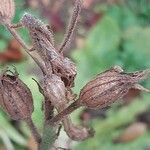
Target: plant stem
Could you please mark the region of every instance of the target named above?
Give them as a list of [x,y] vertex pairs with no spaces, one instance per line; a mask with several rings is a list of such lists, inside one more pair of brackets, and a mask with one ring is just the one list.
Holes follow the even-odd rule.
[[71,38],[77,23],[80,11],[81,11],[81,4],[82,6],[81,0],[76,0],[74,8],[73,13],[71,16],[70,22],[68,26],[68,28],[65,35],[64,39],[60,46],[59,51],[61,53],[62,53],[70,41]]
[[54,107],[51,102],[50,100],[46,99],[45,98],[44,105],[44,111],[45,121],[45,125],[47,121],[52,119],[54,116]]
[[38,145],[39,146],[41,142],[41,136],[37,130],[37,129],[33,122],[31,118],[28,118],[26,121],[26,122],[30,129],[34,137],[34,138]]
[[44,127],[42,140],[40,144],[40,148],[38,149],[43,150],[50,150],[51,147],[52,149],[54,142],[55,144],[55,140],[57,139],[56,131],[55,127],[47,124],[45,124]]
[[31,57],[36,63],[40,68],[42,71],[44,75],[45,73],[45,71],[42,65],[41,66],[41,62],[39,62],[37,58],[30,53],[30,49],[25,43],[22,39],[18,34],[15,29],[12,28],[11,25],[6,23],[5,25],[8,30],[13,36],[20,44],[24,49],[27,53],[27,54],[31,56]]
[[18,34],[15,29],[12,28],[9,24],[5,24],[5,25],[9,31],[14,37],[21,45],[30,56],[31,54],[29,52],[30,48],[29,48]]
[[78,100],[74,102],[69,106],[57,115],[54,117],[49,121],[48,120],[48,124],[49,124],[53,125],[59,121],[62,121],[60,120],[64,119],[64,117],[68,115],[74,111],[75,110],[79,108],[80,107],[79,102],[79,100]]

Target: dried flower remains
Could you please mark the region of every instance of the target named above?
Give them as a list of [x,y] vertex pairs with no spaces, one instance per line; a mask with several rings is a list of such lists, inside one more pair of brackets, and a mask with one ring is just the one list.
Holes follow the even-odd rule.
[[11,75],[9,70],[5,70],[7,71],[1,75],[0,83],[1,87],[0,86],[1,92],[1,100],[0,98],[2,108],[9,114],[12,119],[17,120],[26,120],[27,118],[31,118],[31,117],[33,110],[33,100],[32,95],[30,90],[27,86],[27,85],[22,82],[19,78],[17,73],[11,72],[12,73]]
[[[33,102],[32,93],[25,83],[22,82],[18,75],[17,71],[13,72],[9,70],[4,71],[0,78],[0,105],[11,118],[17,120],[24,120],[30,128],[35,139],[38,144],[38,150],[47,147],[47,150],[54,146],[57,135],[56,130],[58,127],[57,123],[61,122],[67,135],[73,140],[79,141],[84,140],[92,136],[94,132],[90,128],[74,125],[70,117],[70,113],[82,106],[94,109],[99,109],[110,105],[125,95],[129,89],[133,88],[148,92],[150,91],[139,84],[139,82],[146,79],[150,73],[149,69],[126,74],[120,66],[116,66],[98,75],[84,86],[80,93],[79,98],[75,101],[76,96],[72,90],[77,72],[76,66],[74,62],[64,55],[64,50],[68,47],[76,26],[82,6],[81,0],[75,0],[75,3],[68,27],[59,48],[55,47],[54,37],[52,32],[50,26],[46,24],[31,14],[25,13],[18,24],[14,24],[11,22],[15,11],[14,2],[13,0],[0,0],[0,23],[4,25],[25,50],[30,55],[41,70],[43,74],[41,81],[37,82],[39,88],[39,92],[43,94],[44,99],[43,104],[43,109],[45,117],[43,124],[44,126],[43,135],[41,136],[37,130],[32,120]],[[28,46],[21,37],[17,31],[18,27],[26,28],[28,30],[32,45]],[[54,110],[57,110],[57,115],[55,116]],[[75,100],[72,104],[70,104],[72,100]],[[47,141],[47,139],[51,139],[51,141]]]
[[86,84],[81,91],[80,94],[79,98],[69,106],[63,111],[52,119],[51,122],[52,123],[59,121],[64,116],[69,114],[76,109],[82,106],[83,106],[94,109],[98,109],[103,108],[110,105],[116,101],[117,100],[121,98],[126,94],[127,94],[128,90],[132,88],[138,89],[143,91],[150,92],[150,90],[147,89],[140,85],[139,82],[145,80],[149,74],[150,73],[150,69],[142,70],[144,71],[139,71],[132,73],[125,73],[121,67],[117,66],[114,67],[98,75],[97,77]]

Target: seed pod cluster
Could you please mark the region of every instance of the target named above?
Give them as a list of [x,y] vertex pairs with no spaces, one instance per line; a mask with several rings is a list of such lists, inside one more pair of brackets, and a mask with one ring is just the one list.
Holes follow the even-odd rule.
[[0,22],[4,23],[8,22],[7,23],[11,22],[12,19],[14,15],[15,11],[15,7],[14,0],[0,0]]
[[82,106],[84,106],[93,109],[98,109],[103,108],[110,105],[116,101],[117,100],[121,98],[127,93],[129,89],[133,88],[141,90],[148,92],[150,92],[150,91],[139,84],[137,83],[139,82],[145,79],[146,79],[150,72],[150,70],[149,69],[132,73],[124,73],[121,67],[117,66],[114,67],[100,74],[94,79],[87,83],[83,88],[80,93],[79,99],[70,105],[69,107],[62,111],[62,112],[52,119],[52,122],[56,122],[64,116],[69,114],[76,109]]
[[[41,82],[41,86],[43,93],[43,94],[47,102],[51,102],[55,109],[56,108],[58,112],[58,113],[65,109],[67,105],[66,93],[66,89],[64,83],[61,79],[61,78],[54,74],[51,74],[53,75],[44,78],[42,84]],[[64,130],[65,130],[67,135],[73,140],[78,141],[86,139],[92,136],[91,130],[84,127],[80,127],[76,126],[73,125],[71,120],[69,116],[66,116],[62,121],[62,122],[64,126]],[[46,121],[49,121],[49,119],[46,119]],[[45,111],[46,112],[46,108]],[[47,109],[48,110],[48,107]],[[47,111],[48,112],[50,111]]]
[[14,75],[11,75],[6,72],[6,73],[3,74],[0,80],[1,87],[0,88],[0,104],[1,106],[4,110],[12,119],[17,120],[25,120],[32,117],[31,116],[31,115],[33,111],[33,102],[32,95],[30,90],[25,83],[24,83],[19,79],[17,75],[13,74]]

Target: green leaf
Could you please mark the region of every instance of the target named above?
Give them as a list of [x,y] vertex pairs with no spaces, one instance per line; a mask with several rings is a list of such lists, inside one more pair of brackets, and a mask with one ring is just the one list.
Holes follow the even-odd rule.
[[8,120],[1,114],[3,113],[0,113],[0,122],[1,120],[2,124],[0,124],[1,131],[2,130],[6,133],[9,138],[18,144],[24,146],[26,146],[27,143],[25,138],[11,125],[10,124]]
[[[104,150],[113,149],[122,150],[122,149],[126,150],[133,149],[138,149],[135,147],[139,146],[141,147],[143,146],[143,140],[138,140],[134,142],[124,145],[126,147],[122,147],[121,143],[120,145],[116,144],[113,143],[113,138],[122,130],[118,129],[118,128],[126,125],[133,122],[138,114],[148,109],[150,105],[149,96],[150,95],[146,95],[142,98],[143,99],[139,98],[131,103],[130,105],[122,107],[119,110],[111,109],[107,113],[107,118],[103,120],[94,120],[92,124],[93,124],[94,129],[96,130],[94,138],[92,138],[81,143],[75,148],[78,150],[83,149],[83,148],[87,150],[95,149],[96,150]],[[148,142],[147,138],[149,139],[150,135],[149,132],[146,137],[143,139],[147,139],[146,140],[144,143],[147,143]]]
[[74,91],[79,92],[79,90],[86,82],[88,80],[93,76],[94,76],[107,68],[115,64],[117,58],[118,52],[118,48],[120,40],[121,33],[119,27],[117,23],[113,18],[108,16],[104,16],[102,20],[98,22],[96,26],[90,31],[87,39],[86,40],[86,45],[83,49],[77,50],[73,52],[73,57],[76,62],[78,69],[78,75],[76,81],[77,88],[76,86]]

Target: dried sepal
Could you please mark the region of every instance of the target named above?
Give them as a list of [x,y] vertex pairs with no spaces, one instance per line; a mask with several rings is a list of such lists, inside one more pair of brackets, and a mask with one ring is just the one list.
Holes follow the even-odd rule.
[[[31,36],[31,37],[33,36],[37,36],[35,35],[37,31],[38,33],[39,31],[39,35],[40,34],[46,39],[53,45],[54,45],[54,39],[53,34],[49,25],[46,25],[40,20],[34,16],[28,13],[25,13],[22,18],[21,20],[21,24],[27,28],[29,29]],[[32,39],[34,40],[33,37]]]
[[63,121],[64,129],[69,138],[75,141],[82,141],[91,137],[94,136],[94,131],[93,129],[81,126],[74,125],[71,121],[72,120],[68,117],[66,118],[64,118]]
[[77,72],[76,66],[75,65],[71,60],[66,57],[65,58],[61,56],[58,56],[57,59],[52,59],[51,64],[52,62],[52,66],[54,73],[60,77],[61,77],[61,78],[65,85],[65,87],[69,89],[70,88],[74,86],[74,82]]
[[30,90],[25,83],[24,83],[19,79],[18,75],[17,75],[12,72],[11,72],[12,74],[7,73],[9,72],[8,70],[3,74],[1,76],[0,82],[1,86],[1,90],[0,94],[1,98],[0,102],[1,106],[4,110],[12,119],[17,120],[25,120],[32,117],[31,116],[33,111],[33,102],[32,95]]
[[0,23],[10,23],[14,16],[15,12],[15,7],[14,0],[0,0]]

